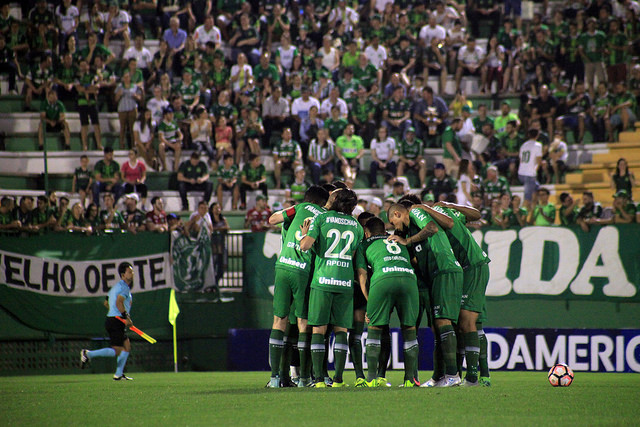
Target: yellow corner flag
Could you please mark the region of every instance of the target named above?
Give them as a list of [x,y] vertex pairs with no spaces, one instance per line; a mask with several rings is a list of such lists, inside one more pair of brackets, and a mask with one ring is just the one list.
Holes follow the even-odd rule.
[[169,309],[169,313],[168,318],[169,322],[172,326],[173,332],[173,339],[174,361],[174,372],[178,373],[177,352],[177,343],[176,324],[176,320],[180,312],[176,299],[175,294],[175,289],[171,289],[170,294]]
[[169,313],[168,317],[169,323],[175,326],[176,322],[176,320],[180,312],[180,310],[177,303],[175,295],[175,289],[171,289],[170,295],[169,308]]

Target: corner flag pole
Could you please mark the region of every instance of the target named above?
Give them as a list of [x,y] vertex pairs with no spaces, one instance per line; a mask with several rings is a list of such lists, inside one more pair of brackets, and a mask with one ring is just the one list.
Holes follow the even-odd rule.
[[170,324],[171,322],[173,329],[173,342],[174,364],[174,372],[178,373],[177,350],[177,344],[176,321],[178,314],[179,316],[180,310],[178,306],[175,295],[175,289],[171,289],[169,303],[169,312],[168,319]]

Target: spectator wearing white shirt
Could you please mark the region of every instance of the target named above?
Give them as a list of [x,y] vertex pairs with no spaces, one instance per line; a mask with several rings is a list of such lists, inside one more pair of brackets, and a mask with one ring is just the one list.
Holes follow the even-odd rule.
[[163,109],[169,105],[169,101],[163,97],[161,85],[155,85],[153,88],[153,97],[147,102],[146,107],[151,111],[152,115],[152,120],[159,124],[163,119]]
[[371,142],[371,151],[372,161],[370,165],[369,178],[371,188],[378,188],[377,181],[377,174],[378,170],[383,170],[385,177],[385,182],[396,177],[397,169],[396,163],[393,159],[396,148],[396,143],[394,139],[388,136],[386,127],[382,126],[378,130],[378,137],[373,139]]
[[338,21],[340,21],[345,24],[345,32],[353,32],[354,28],[357,24],[359,20],[359,16],[357,12],[350,7],[346,6],[346,0],[338,0],[336,7],[332,9],[329,15],[328,20],[330,28],[335,28]]
[[442,26],[437,24],[435,15],[432,12],[429,17],[428,24],[422,27],[419,33],[419,39],[424,41],[426,46],[430,45],[431,39],[436,38],[443,41],[446,37],[446,29]]
[[371,43],[365,50],[365,54],[369,60],[369,62],[373,65],[379,70],[383,70],[387,59],[387,51],[385,47],[379,44],[379,38],[376,34],[372,38]]
[[280,60],[280,64],[285,71],[291,71],[293,64],[294,58],[300,54],[296,46],[291,45],[291,41],[289,35],[283,35],[281,38],[281,45],[277,47],[275,54],[276,61]]
[[216,49],[220,48],[222,40],[221,33],[219,29],[214,25],[214,19],[212,15],[207,15],[203,24],[199,26],[195,29],[193,37],[197,45],[198,50],[202,52],[206,51],[206,43],[210,41],[216,44]]
[[190,217],[188,222],[185,225],[185,231],[191,236],[196,237],[199,233],[202,228],[206,229],[208,234],[211,234],[213,231],[213,226],[211,218],[208,212],[207,202],[201,200],[198,205],[197,211],[193,212]]
[[232,88],[235,93],[239,92],[242,88],[246,86],[253,75],[252,67],[248,63],[246,55],[243,53],[239,53],[237,57],[237,64],[233,65],[230,72],[230,81],[232,84]]
[[475,132],[475,128],[472,121],[471,116],[472,110],[469,105],[464,105],[462,108],[462,126],[460,130],[456,132],[461,141],[461,142],[465,142],[471,145],[472,139]]
[[349,112],[347,104],[344,99],[339,97],[339,89],[334,86],[329,93],[329,97],[322,101],[320,108],[320,115],[322,119],[326,119],[330,114],[333,106],[337,106],[340,111],[340,117],[346,119]]
[[333,78],[337,78],[338,76],[340,64],[340,53],[336,48],[332,46],[333,38],[329,35],[325,35],[323,39],[323,45],[318,51],[316,55],[322,57],[322,66],[324,67],[332,73]]
[[456,93],[460,88],[460,83],[462,76],[474,76],[481,77],[481,81],[484,82],[486,78],[486,70],[485,63],[487,59],[482,48],[476,45],[476,41],[474,37],[469,37],[466,45],[461,47],[458,53],[458,65],[456,71]]
[[537,173],[542,161],[543,149],[542,144],[536,140],[540,132],[536,129],[529,129],[527,134],[528,140],[520,147],[519,154],[520,163],[518,170],[518,176],[520,181],[524,186],[524,205],[530,212],[532,205],[532,198],[538,186],[536,179]]
[[104,45],[108,46],[111,39],[119,39],[123,40],[125,49],[128,49],[130,45],[130,33],[129,24],[131,20],[129,14],[125,11],[120,9],[117,2],[110,2],[108,10],[103,16],[103,21],[105,24]]
[[301,96],[297,98],[292,102],[291,109],[291,115],[296,121],[301,122],[309,117],[309,112],[311,107],[315,106],[319,112],[320,108],[320,102],[314,97],[310,96],[311,92],[308,86],[303,86],[301,90]]
[[67,46],[67,40],[69,37],[73,37],[77,39],[76,33],[79,22],[79,12],[76,6],[72,5],[70,0],[65,0],[55,9],[55,14],[59,22],[59,26],[60,46]]
[[436,23],[441,26],[448,30],[452,28],[454,24],[455,20],[459,19],[464,20],[464,15],[462,15],[454,8],[445,4],[442,0],[438,0],[436,3],[436,8],[431,13],[432,16],[435,16]]
[[137,34],[134,38],[134,45],[126,50],[123,55],[123,59],[128,60],[132,58],[135,58],[137,62],[137,67],[142,71],[145,81],[150,77],[150,71],[149,69],[153,60],[153,56],[149,50],[144,46],[144,34]]

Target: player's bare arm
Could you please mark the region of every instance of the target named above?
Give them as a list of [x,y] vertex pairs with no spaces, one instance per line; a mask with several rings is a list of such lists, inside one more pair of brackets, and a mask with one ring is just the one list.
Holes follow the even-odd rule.
[[368,297],[367,282],[368,275],[366,270],[361,268],[358,268],[357,273],[358,271],[358,278],[361,289],[364,296],[367,301],[368,301]]
[[438,226],[434,222],[430,222],[421,230],[416,234],[407,238],[406,239],[398,235],[392,235],[388,237],[388,241],[394,241],[400,244],[405,246],[417,243],[423,241],[432,236],[438,231]]
[[417,208],[424,210],[427,213],[443,228],[451,229],[453,227],[454,223],[452,218],[445,214],[433,209],[426,205],[422,204],[420,205],[416,205],[412,206],[412,209]]
[[468,221],[478,221],[481,217],[481,213],[475,208],[470,206],[466,206],[448,202],[437,202],[435,205],[457,210],[461,213],[466,217]]
[[307,233],[311,224],[312,218],[307,218],[300,227],[301,231],[303,237],[300,243],[301,250],[306,251],[310,249],[313,245],[316,239],[307,235]]

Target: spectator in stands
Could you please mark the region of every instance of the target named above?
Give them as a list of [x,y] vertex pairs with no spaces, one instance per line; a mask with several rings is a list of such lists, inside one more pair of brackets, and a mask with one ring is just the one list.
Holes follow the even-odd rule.
[[178,182],[178,188],[182,204],[182,211],[189,211],[189,206],[187,198],[187,193],[191,191],[203,191],[204,195],[203,199],[205,203],[205,209],[210,199],[213,189],[208,169],[206,164],[200,160],[200,153],[194,152],[190,155],[190,159],[185,161],[179,166],[177,178]]
[[246,209],[246,192],[249,191],[261,190],[266,200],[268,189],[266,183],[266,170],[262,162],[260,155],[251,153],[249,156],[249,161],[244,166],[240,174],[240,192],[241,202],[240,209],[242,210]]
[[294,200],[296,204],[303,202],[306,190],[312,185],[305,179],[306,175],[306,172],[303,166],[300,165],[294,168],[294,180],[285,190],[285,198]]
[[238,181],[239,173],[238,166],[234,162],[233,154],[225,154],[223,157],[223,164],[219,166],[216,172],[217,183],[216,194],[218,203],[222,206],[224,206],[223,197],[223,193],[227,191],[232,193],[232,209],[236,210],[238,206],[239,190],[239,185]]
[[177,170],[180,163],[180,159],[182,151],[182,147],[183,135],[174,119],[174,111],[172,107],[168,106],[163,109],[163,121],[158,125],[159,149],[159,155],[163,170],[167,170],[166,163],[166,151],[170,150],[174,152],[174,164],[173,169]]
[[[527,225],[528,212],[525,207],[520,206],[521,202],[520,196],[516,195],[512,195],[509,199],[509,208],[502,211],[502,221],[499,225],[503,228],[514,227],[523,227]],[[501,197],[501,201],[505,197],[505,193]]]
[[[29,28],[29,33],[32,39],[35,37],[41,25],[44,29],[44,36],[49,40],[57,42],[57,38],[58,30],[56,26],[56,18],[53,12],[49,8],[45,0],[37,0],[34,8],[29,11],[27,21]],[[33,4],[33,2],[29,2],[26,4]],[[23,10],[23,16],[25,15]]]
[[144,32],[143,32],[136,35],[134,39],[134,45],[125,50],[123,57],[124,60],[136,59],[137,66],[142,72],[144,80],[146,81],[150,78],[153,59],[151,52],[144,46],[144,41],[145,39]]
[[[166,75],[170,81],[170,76],[173,75],[173,64],[175,57],[174,52],[169,49],[169,43],[165,40],[160,40],[158,50],[154,54],[150,69],[151,73],[149,80],[158,85],[161,81],[162,77]],[[164,99],[168,97],[168,94],[163,94]]]
[[124,44],[124,49],[127,50],[130,45],[130,33],[129,24],[131,19],[128,13],[120,8],[117,1],[111,1],[108,7],[108,11],[103,17],[105,31],[104,34],[104,44],[108,46],[110,43],[111,39],[123,40]]
[[31,69],[25,79],[26,90],[25,103],[25,108],[27,111],[31,110],[31,102],[34,97],[41,100],[47,100],[47,94],[51,89],[51,84],[53,75],[52,66],[52,59],[50,55],[43,54],[40,58],[38,64]]
[[67,45],[67,40],[70,38],[76,38],[78,33],[76,33],[79,23],[79,16],[80,14],[78,8],[72,4],[71,0],[63,0],[61,5],[56,6],[55,13],[59,27],[58,29],[59,33],[59,46],[63,47]]
[[99,214],[101,221],[100,229],[104,231],[114,232],[117,231],[122,231],[125,223],[121,213],[115,209],[115,205],[116,201],[111,193],[105,193],[103,198],[104,208]]
[[209,14],[205,16],[203,25],[199,26],[195,29],[193,37],[197,44],[197,48],[202,52],[206,52],[206,43],[212,41],[215,45],[216,50],[221,46],[222,40],[221,33],[219,29],[214,25],[214,17]]
[[340,107],[336,105],[331,107],[331,113],[330,117],[325,120],[323,125],[327,130],[329,134],[329,138],[332,140],[335,140],[343,134],[344,130],[349,123],[340,113]]
[[603,60],[604,60],[604,53],[607,42],[607,36],[601,31],[597,29],[597,20],[593,17],[589,17],[586,23],[586,31],[581,34],[578,39],[579,46],[578,51],[581,56],[584,63],[585,71],[585,78],[587,83],[588,89],[591,94],[595,94],[594,76],[597,76],[598,81],[602,82],[606,81],[606,77]]
[[486,76],[483,83],[481,81],[481,93],[491,92],[492,83],[495,79],[497,86],[496,93],[500,93],[503,89],[505,84],[503,80],[506,63],[507,59],[504,47],[499,43],[496,35],[492,35],[489,40],[485,56],[486,66]]
[[281,187],[281,174],[283,170],[292,170],[296,167],[302,164],[302,152],[299,143],[292,139],[292,133],[290,128],[285,128],[282,133],[282,137],[274,147],[273,151],[274,167],[275,188],[278,189]]
[[86,59],[91,66],[95,66],[95,59],[99,56],[104,59],[104,65],[109,65],[115,58],[114,53],[109,50],[105,45],[98,43],[98,38],[96,33],[90,33],[87,37],[87,46],[79,52],[79,57]]
[[147,108],[142,108],[133,127],[133,138],[136,149],[140,156],[145,160],[146,164],[155,169],[159,168],[156,151],[153,142],[155,135],[156,122],[152,119],[152,112]]
[[636,99],[627,88],[625,83],[620,82],[615,85],[615,91],[610,108],[609,129],[609,142],[613,142],[613,130],[619,129],[625,131],[636,122],[636,116],[634,112],[636,108]]
[[71,53],[65,53],[62,57],[62,61],[56,69],[53,80],[53,89],[57,91],[59,100],[68,101],[78,98],[74,85],[78,72],[77,64],[74,63]]
[[567,169],[568,153],[568,147],[566,142],[562,138],[562,132],[557,130],[553,142],[549,145],[546,159],[541,163],[542,175],[546,184],[555,183],[563,183],[565,174]]
[[[609,94],[607,86],[605,82],[599,82],[594,100],[593,101],[593,106],[590,110],[592,126],[592,133],[593,141],[612,141],[612,132],[609,119],[612,100],[612,96]],[[607,138],[607,132],[610,136]]]
[[120,84],[117,87],[115,93],[115,101],[118,105],[117,110],[120,124],[119,143],[121,149],[125,149],[125,138],[128,142],[127,147],[132,148],[133,144],[132,137],[133,126],[137,116],[137,105],[143,101],[143,93],[139,86],[135,85],[132,81],[132,77],[130,72],[127,68],[123,73]]
[[325,119],[331,115],[331,111],[333,107],[339,107],[339,117],[347,119],[349,112],[348,107],[344,99],[339,97],[340,93],[338,87],[334,86],[330,90],[328,98],[324,99],[320,105],[320,109],[319,111],[321,119]]
[[414,127],[408,128],[404,138],[402,140],[399,151],[398,172],[398,176],[404,176],[406,170],[417,170],[420,182],[420,188],[424,188],[426,179],[426,162],[423,157],[424,147],[422,140],[416,138],[415,136],[416,132]]
[[320,102],[316,98],[311,96],[311,91],[308,86],[303,86],[301,89],[301,93],[300,97],[294,99],[291,105],[291,112],[292,118],[301,124],[310,117],[310,111],[314,106],[316,114],[321,110]]
[[577,201],[573,199],[569,193],[565,192],[560,194],[559,199],[561,203],[559,210],[560,224],[564,226],[577,225],[577,220],[580,210],[577,204]]
[[[448,107],[444,100],[440,97],[435,95],[433,89],[429,86],[425,86],[422,90],[422,99],[413,105],[412,110],[413,121],[416,125],[417,137],[423,140],[426,145],[429,134],[434,138],[444,130],[446,120],[448,113]],[[430,113],[429,108],[435,108],[435,115]]]
[[240,24],[236,29],[234,33],[228,41],[228,45],[232,47],[232,57],[236,58],[239,53],[244,53],[252,66],[256,66],[261,59],[259,48],[261,41],[260,35],[254,26],[252,26],[249,15],[243,13],[240,17]]
[[64,217],[71,214],[70,209],[68,209],[69,204],[69,200],[67,196],[62,196],[58,199],[56,192],[50,192],[48,196],[50,208],[56,220],[56,224],[54,228],[58,229],[57,228]]
[[61,224],[62,229],[58,231],[65,231],[77,233],[82,233],[87,235],[91,235],[94,231],[89,223],[85,217],[84,213],[84,209],[80,203],[75,203],[71,210],[71,214]]
[[371,152],[372,160],[370,166],[369,176],[370,188],[378,188],[377,179],[377,174],[378,170],[382,170],[385,176],[384,182],[387,182],[396,177],[397,171],[397,164],[393,159],[396,149],[396,143],[394,139],[388,135],[386,127],[382,126],[378,129],[377,138],[373,139],[371,143]]
[[336,140],[336,155],[340,163],[340,168],[343,176],[348,185],[352,186],[355,182],[360,165],[359,162],[364,154],[364,144],[362,139],[358,135],[354,135],[354,126],[350,123],[345,129],[343,134]]
[[169,101],[163,96],[162,89],[159,85],[155,85],[152,90],[153,92],[153,97],[147,101],[146,107],[151,111],[152,115],[152,121],[156,123],[160,123],[163,119],[163,109],[169,105]]
[[56,221],[49,207],[48,197],[42,195],[37,197],[37,204],[36,208],[32,212],[32,230],[41,234],[52,229],[55,225]]
[[[321,128],[318,129],[316,138],[311,141],[308,152],[308,159],[311,170],[312,180],[315,186],[319,184],[321,175],[330,175],[332,178],[335,171],[335,166],[334,162],[335,158],[335,144],[331,139],[327,138],[327,133],[326,129]],[[331,177],[329,182],[333,180]]]
[[268,206],[266,197],[262,195],[258,195],[256,198],[256,202],[255,207],[247,212],[244,225],[245,228],[250,228],[252,232],[258,232],[267,231],[273,228],[268,222],[269,217],[271,216],[271,211]]
[[597,219],[592,222],[600,225],[613,224],[627,224],[635,221],[636,211],[635,204],[630,199],[629,193],[625,190],[619,190],[612,196],[614,197],[612,209],[613,209],[613,215],[607,219]]
[[[138,195],[134,193],[130,193],[125,196],[125,208],[121,213],[124,220],[123,229],[133,234],[143,231],[146,231],[145,215],[137,206],[139,199]],[[143,200],[142,207],[145,203]]]
[[75,169],[72,184],[72,193],[79,193],[81,200],[81,204],[84,208],[87,196],[89,196],[89,202],[91,202],[92,193],[91,192],[92,182],[93,184],[92,172],[89,168],[89,159],[87,155],[82,155],[80,158],[80,166]]
[[14,217],[12,210],[13,200],[5,195],[0,201],[0,235],[16,235],[21,225],[20,221]]
[[529,129],[527,134],[528,140],[520,147],[519,154],[519,161],[518,176],[520,181],[524,186],[524,207],[531,211],[531,205],[534,193],[537,189],[538,185],[536,178],[542,159],[543,151],[541,142],[537,142],[539,131],[535,129]]
[[474,164],[467,159],[462,159],[460,162],[457,178],[456,187],[456,194],[457,204],[465,206],[471,206],[471,194],[478,190],[472,180],[475,176],[475,169]]
[[435,200],[438,201],[445,200],[448,195],[455,193],[456,181],[446,173],[445,165],[442,163],[436,163],[433,172],[433,176],[427,180],[427,184],[421,195],[423,200],[427,194],[432,194]]
[[617,193],[621,190],[625,190],[632,201],[633,199],[632,192],[633,188],[636,184],[635,175],[628,168],[628,164],[625,158],[620,158],[617,162],[615,172],[610,175],[611,184],[611,188]]
[[157,13],[157,0],[131,0],[129,9],[132,15],[133,23],[133,27],[137,35],[144,34],[145,32],[145,28],[149,28],[153,38],[160,38],[160,31],[161,25],[160,18]]
[[192,237],[197,237],[202,229],[205,229],[208,235],[212,234],[213,228],[211,218],[208,212],[208,204],[204,201],[200,201],[198,204],[197,210],[191,214],[189,219],[184,227],[186,234]]
[[233,131],[231,127],[227,125],[227,118],[222,115],[217,117],[217,123],[214,131],[215,135],[216,147],[215,147],[217,154],[216,161],[220,160],[224,154],[229,154],[234,155],[234,150],[232,144]]
[[[479,23],[484,20],[488,20],[490,23],[490,35],[497,34],[500,23],[501,17],[500,3],[496,0],[471,0],[467,5],[466,12],[471,28],[472,35],[475,37],[480,37]],[[508,8],[510,13],[512,8],[516,16],[520,13],[519,6],[515,6],[519,3],[517,0],[513,2],[509,2]]]
[[164,209],[164,202],[162,198],[155,195],[151,200],[152,210],[146,213],[146,227],[148,231],[158,232],[162,233],[168,231],[167,215]]
[[[169,20],[169,28],[165,30],[162,37],[167,43],[170,54],[173,56],[179,55],[184,48],[188,34],[180,28],[180,19],[174,16]],[[173,66],[176,73],[180,74],[180,61],[174,61]]]
[[[592,114],[592,100],[588,93],[585,92],[584,82],[577,81],[575,85],[574,91],[568,95],[566,102],[566,109],[567,113],[558,118],[557,123],[557,128],[562,129],[566,126],[573,131],[575,136],[577,130],[576,143],[582,144],[585,132],[585,127],[590,126]],[[542,95],[542,86],[541,88],[541,97]],[[567,136],[562,137],[566,139]]]
[[480,77],[482,86],[486,80],[486,68],[485,64],[487,59],[485,55],[484,51],[481,47],[476,45],[476,41],[474,37],[469,37],[465,46],[461,47],[458,53],[458,61],[455,78],[456,84],[456,92],[460,91],[460,84],[462,76],[473,76]]
[[447,55],[445,46],[443,45],[444,40],[435,37],[430,40],[430,45],[423,54],[423,75],[426,80],[429,76],[431,74],[439,76],[439,92],[443,94],[446,92],[447,72],[447,64],[446,59]]
[[585,232],[589,232],[589,226],[596,223],[602,217],[603,209],[599,202],[594,201],[593,193],[589,191],[584,191],[582,197],[582,207],[581,207],[578,215],[577,222]]
[[440,41],[444,41],[446,37],[446,29],[442,25],[438,25],[437,19],[438,17],[436,13],[433,12],[428,14],[428,24],[422,27],[418,35],[419,40],[423,41],[424,45],[427,46],[431,45],[432,40],[436,39]]
[[518,131],[518,124],[514,119],[506,123],[505,131],[499,139],[499,143],[496,152],[498,160],[496,165],[501,173],[507,176],[510,183],[513,184],[517,183],[517,170],[519,158],[519,152],[520,148],[524,142],[524,137]]
[[370,142],[374,135],[376,127],[376,123],[374,119],[376,112],[376,107],[372,101],[368,98],[368,94],[363,86],[359,86],[356,92],[356,96],[351,100],[350,109],[350,122],[353,123],[358,130],[358,134],[363,140],[366,146],[369,146]]
[[0,32],[0,74],[8,74],[9,93],[15,95],[17,94],[16,85],[16,76],[20,74],[20,66],[14,50],[7,45],[5,35]]
[[394,89],[392,97],[383,104],[382,125],[386,127],[390,135],[399,138],[403,138],[407,129],[412,126],[409,101],[403,95],[404,88],[399,86]]
[[553,135],[553,127],[558,105],[558,101],[555,97],[551,95],[547,85],[541,85],[539,89],[540,95],[533,100],[530,118],[532,120],[539,119],[543,130],[544,128],[549,135]]
[[456,133],[462,129],[462,119],[459,117],[455,117],[451,122],[450,126],[447,126],[442,134],[443,158],[443,163],[450,174],[457,175],[458,170],[461,159],[462,159],[463,151],[460,139]]
[[42,101],[40,108],[40,121],[38,127],[38,138],[39,150],[44,150],[44,142],[45,132],[51,132],[62,133],[64,138],[64,146],[65,150],[70,150],[70,133],[68,123],[66,119],[66,110],[62,102],[58,100],[57,93],[53,90],[49,90],[47,94],[46,100]]
[[20,222],[20,227],[19,229],[22,233],[22,235],[28,235],[26,234],[35,230],[32,228],[33,212],[33,196],[22,196],[20,199],[19,205],[13,209],[13,217]]
[[272,94],[263,101],[262,110],[262,114],[266,135],[267,141],[271,140],[272,133],[275,131],[281,131],[289,124],[289,114],[290,110],[289,103],[282,96],[282,90],[280,86],[277,85],[273,87]]
[[93,202],[99,206],[100,194],[101,192],[106,191],[112,193],[114,197],[114,202],[116,202],[122,194],[123,190],[122,184],[120,182],[120,166],[117,162],[113,160],[114,153],[112,147],[108,146],[104,148],[104,156],[102,160],[98,161],[94,167]]
[[498,175],[498,171],[497,167],[492,165],[487,168],[486,179],[483,184],[484,204],[489,205],[491,200],[503,194],[511,195],[509,184],[506,178]]
[[[324,128],[325,124],[323,120],[318,117],[319,108],[313,104],[308,111],[308,117],[302,118],[300,125],[300,142],[308,147],[309,142],[317,137],[317,134],[320,129]],[[299,100],[303,98],[297,98],[294,102],[294,104]],[[295,119],[295,113],[292,112],[293,116]],[[304,94],[304,88],[303,91]]]
[[128,160],[122,164],[121,170],[121,174],[123,181],[125,194],[140,193],[142,201],[142,206],[146,205],[147,193],[148,191],[145,183],[146,179],[146,167],[144,163],[138,159],[138,150],[135,148],[129,150],[128,155]]
[[216,286],[219,286],[222,279],[227,269],[227,253],[226,240],[227,234],[230,229],[227,219],[223,216],[222,211],[221,203],[213,202],[209,207],[209,213],[212,223],[212,227],[213,231],[211,235],[212,258],[215,274]]
[[[97,205],[94,203],[90,203],[87,207],[85,211],[85,218],[88,225],[91,226],[93,233],[97,234],[99,230],[100,222],[99,211]],[[54,226],[55,224],[55,217],[54,219]]]
[[543,226],[549,226],[554,224],[556,216],[556,206],[549,202],[549,190],[545,188],[541,188],[537,190],[537,203],[533,208],[528,219],[528,223],[532,225]]
[[88,63],[85,59],[81,59],[79,65],[79,73],[75,80],[75,90],[77,94],[77,106],[80,118],[81,128],[81,140],[83,152],[88,149],[88,136],[89,120],[93,126],[96,147],[99,151],[103,149],[102,145],[101,132],[99,120],[97,102],[99,90],[99,78],[90,68]]
[[517,114],[511,111],[511,104],[509,100],[503,100],[500,107],[501,113],[499,116],[494,119],[494,128],[496,132],[496,137],[501,138],[506,132],[506,126],[509,121],[516,121],[516,131],[520,126],[520,120]]

